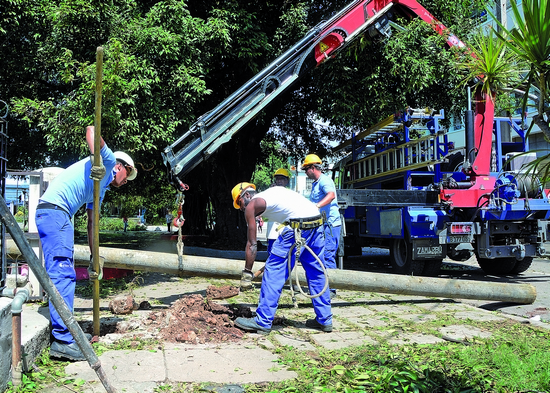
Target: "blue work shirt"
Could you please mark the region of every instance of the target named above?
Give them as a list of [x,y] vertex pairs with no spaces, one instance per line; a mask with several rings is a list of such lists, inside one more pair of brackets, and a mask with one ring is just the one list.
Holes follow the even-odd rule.
[[334,192],[334,198],[330,204],[324,206],[320,209],[321,213],[325,212],[328,223],[332,226],[341,226],[340,212],[338,206],[335,185],[331,178],[324,174],[321,174],[318,180],[314,181],[312,184],[312,188],[310,196],[310,200],[315,203],[319,202],[330,192]]
[[[94,181],[90,178],[92,163],[89,156],[70,166],[58,175],[49,185],[45,193],[40,198],[40,202],[47,202],[59,206],[68,212],[72,218],[82,205],[86,203],[90,210],[93,206],[93,195]],[[105,143],[100,152],[106,170],[106,174],[100,183],[100,204],[103,199],[106,190],[114,177],[113,172],[116,162],[114,154]]]

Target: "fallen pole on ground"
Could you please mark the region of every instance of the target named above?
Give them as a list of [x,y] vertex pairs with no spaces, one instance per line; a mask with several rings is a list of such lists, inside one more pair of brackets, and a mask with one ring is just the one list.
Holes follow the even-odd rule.
[[[443,298],[468,299],[497,301],[521,304],[532,304],[536,298],[536,288],[529,284],[516,284],[411,276],[334,269],[328,271],[331,288],[337,289]],[[109,248],[102,247],[99,254],[105,258],[104,267],[157,272],[183,276],[197,276],[223,278],[240,279],[244,264],[242,260],[183,255],[182,261],[179,265],[177,254]],[[75,246],[75,259],[77,265],[87,266],[89,262],[89,249],[85,246]],[[298,272],[301,284],[305,284],[305,272],[300,266]],[[262,267],[264,263],[256,263],[256,270]],[[15,251],[8,243],[8,252]]]

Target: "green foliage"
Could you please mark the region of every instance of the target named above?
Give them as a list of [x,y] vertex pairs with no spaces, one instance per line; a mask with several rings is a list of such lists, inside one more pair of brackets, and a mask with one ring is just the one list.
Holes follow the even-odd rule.
[[[105,298],[111,296],[116,295],[123,291],[128,289],[128,284],[125,279],[121,278],[116,279],[102,280],[100,286],[100,292],[99,294],[100,298]],[[85,298],[92,298],[93,294],[93,283],[89,281],[80,281],[76,287],[75,293]]]
[[60,362],[52,361],[49,357],[49,348],[46,348],[35,361],[35,364],[30,372],[22,374],[22,381],[21,385],[14,387],[11,381],[8,383],[8,387],[5,393],[20,393],[39,392],[47,386],[53,386],[70,385],[78,382],[73,379],[64,380],[66,376],[64,369],[68,362]]
[[522,73],[525,73],[525,65],[517,55],[512,51],[508,49],[504,41],[495,39],[491,29],[487,36],[483,31],[479,30],[463,55],[464,61],[457,64],[460,71],[466,71],[461,83],[462,86],[468,85],[474,80],[484,94],[490,97],[494,97],[499,92],[508,91],[515,88],[520,84]]
[[521,12],[515,0],[510,2],[513,12],[514,27],[510,30],[506,29],[495,16],[491,14],[502,31],[495,34],[523,61],[528,65],[528,70],[522,90],[523,94],[522,108],[525,113],[529,101],[534,99],[538,114],[533,118],[533,122],[540,127],[547,139],[550,139],[550,129],[549,125],[550,117],[550,5],[548,0],[524,0],[521,4]]
[[280,143],[266,138],[261,142],[260,147],[262,151],[261,154],[261,158],[253,174],[251,182],[256,185],[257,189],[260,191],[269,188],[274,182],[274,177],[273,175],[277,169],[281,168],[290,169],[288,162],[288,156],[280,148]]
[[[99,225],[99,231],[122,231],[124,228],[122,218],[114,217],[108,217],[100,216]],[[75,230],[83,233],[87,233],[87,216],[85,215],[75,216]],[[144,230],[143,226],[135,220],[129,220],[127,231],[137,231]]]

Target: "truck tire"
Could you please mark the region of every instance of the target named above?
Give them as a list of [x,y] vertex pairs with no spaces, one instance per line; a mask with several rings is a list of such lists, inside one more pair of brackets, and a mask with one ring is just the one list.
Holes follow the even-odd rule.
[[533,261],[533,257],[524,257],[524,259],[520,261],[516,261],[516,263],[514,267],[511,272],[513,274],[519,274],[524,272],[529,269]]
[[422,274],[423,276],[432,277],[437,277],[439,274],[442,264],[443,260],[441,259],[436,259],[432,260],[428,260],[424,261],[424,268]]
[[490,259],[482,258],[476,256],[479,265],[485,273],[493,275],[507,275],[512,273],[517,261],[515,257],[509,258]]
[[406,239],[394,239],[391,244],[390,251],[390,259],[393,270],[397,273],[418,276],[423,275],[424,265],[425,265],[424,261],[412,260],[412,245]]
[[447,163],[441,165],[441,171],[446,172],[460,172],[462,168],[464,160],[464,156],[461,152],[457,152],[457,153],[451,155],[447,157],[448,161]]

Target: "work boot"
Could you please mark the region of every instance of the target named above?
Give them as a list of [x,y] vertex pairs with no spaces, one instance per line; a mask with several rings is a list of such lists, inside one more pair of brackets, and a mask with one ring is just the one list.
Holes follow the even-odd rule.
[[235,320],[235,325],[240,328],[246,331],[256,332],[259,334],[263,334],[265,335],[270,333],[271,329],[269,328],[265,328],[258,325],[254,319],[255,318],[246,318],[240,317]]
[[81,352],[76,342],[69,344],[64,344],[54,341],[50,348],[50,357],[57,358],[67,359],[75,361],[82,361],[86,360],[85,356]]
[[254,277],[253,273],[251,271],[243,270],[242,272],[240,284],[240,290],[242,291],[246,291],[254,288],[253,287],[252,281]]
[[323,325],[319,323],[316,319],[309,319],[305,322],[306,327],[315,329],[320,330],[324,332],[332,332],[333,328],[332,324]]

